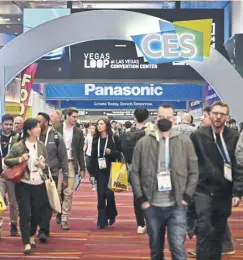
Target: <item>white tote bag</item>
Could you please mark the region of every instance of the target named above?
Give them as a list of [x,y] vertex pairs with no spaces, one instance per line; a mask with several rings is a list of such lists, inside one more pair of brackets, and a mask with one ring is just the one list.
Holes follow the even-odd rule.
[[61,205],[60,200],[56,186],[56,185],[52,177],[52,176],[49,166],[48,169],[49,179],[46,179],[45,182],[48,198],[50,206],[53,210],[53,211],[57,213],[61,213]]

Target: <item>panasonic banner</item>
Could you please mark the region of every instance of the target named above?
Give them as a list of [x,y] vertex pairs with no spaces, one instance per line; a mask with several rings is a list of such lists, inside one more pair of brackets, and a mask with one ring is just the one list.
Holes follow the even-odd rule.
[[113,84],[95,84],[89,83],[91,84],[47,84],[45,88],[45,96],[46,100],[91,100],[98,101],[102,100],[113,101],[119,100],[124,101],[169,101],[203,100],[203,90],[202,85],[196,84]]

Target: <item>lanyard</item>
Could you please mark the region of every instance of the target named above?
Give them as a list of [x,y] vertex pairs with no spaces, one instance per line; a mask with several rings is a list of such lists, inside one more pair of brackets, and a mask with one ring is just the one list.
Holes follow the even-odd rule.
[[[108,142],[108,137],[107,135],[106,140],[103,153],[103,158],[105,155]],[[98,159],[100,156],[100,137],[98,140]]]
[[[215,143],[219,152],[225,163],[227,163],[231,164],[231,160],[228,152],[227,147],[224,140],[223,135],[224,134],[220,133],[220,137],[224,152],[224,154],[220,147],[218,143],[217,142],[216,135],[213,130],[213,134],[215,142]],[[225,157],[224,155],[225,153]]]
[[[12,140],[13,137],[11,135],[8,145],[8,153],[10,151]],[[3,157],[2,146],[1,142],[0,145],[0,156]]]
[[[169,144],[169,137],[166,137],[165,140],[165,149],[164,153],[165,165],[165,169],[168,170],[169,170],[170,163],[170,159]],[[159,171],[161,171],[161,160],[159,157]],[[160,155],[160,152],[159,153]]]

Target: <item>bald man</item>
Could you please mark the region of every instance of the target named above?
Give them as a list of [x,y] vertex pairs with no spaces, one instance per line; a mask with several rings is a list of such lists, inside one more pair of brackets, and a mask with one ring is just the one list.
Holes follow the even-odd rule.
[[57,111],[53,111],[50,113],[50,117],[52,125],[59,124],[61,123],[61,116],[62,116],[61,112],[56,110]]
[[19,134],[19,136],[23,136],[22,135],[24,120],[21,116],[18,116],[14,118],[14,130],[16,134]]
[[180,132],[189,136],[190,136],[192,132],[196,130],[196,128],[191,125],[191,121],[192,119],[190,114],[184,114],[182,120],[182,121],[179,125],[175,125],[174,127],[177,131],[181,131]]

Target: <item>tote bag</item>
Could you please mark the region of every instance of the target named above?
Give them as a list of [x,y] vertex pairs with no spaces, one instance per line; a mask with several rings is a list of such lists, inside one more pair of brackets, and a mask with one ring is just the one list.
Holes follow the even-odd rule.
[[60,200],[56,186],[56,185],[52,177],[52,176],[49,166],[48,169],[49,178],[45,180],[45,182],[48,198],[50,206],[53,210],[53,211],[57,213],[61,213],[61,205]]

